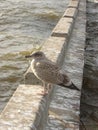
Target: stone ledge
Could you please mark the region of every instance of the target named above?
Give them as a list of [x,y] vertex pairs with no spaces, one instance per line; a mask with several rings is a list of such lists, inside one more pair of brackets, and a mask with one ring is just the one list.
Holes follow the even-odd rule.
[[67,37],[68,38],[72,30],[73,21],[75,21],[71,18],[64,17],[60,19],[60,20],[52,32],[51,36],[60,37]]
[[69,9],[70,7],[73,8],[78,8],[79,6],[79,0],[71,0],[68,6]]
[[67,38],[62,37],[58,37],[50,36],[46,42],[44,44],[41,50],[44,52],[45,52],[46,56],[54,62],[58,62],[56,63],[60,65],[58,66],[61,66],[63,62],[65,54],[64,56],[64,53],[66,50],[68,42],[67,44]]
[[[31,85],[20,85],[15,92],[5,108],[1,114],[0,119],[0,130],[33,130],[42,130],[44,126],[44,123],[41,122],[44,122],[46,120],[47,110],[47,108],[49,104],[49,96],[51,95],[46,95],[48,96],[44,97],[38,94],[39,93],[44,89],[40,86],[36,85],[37,86]],[[48,101],[47,99],[48,97]]]
[[70,5],[69,3],[68,7],[65,12],[63,16],[59,21],[53,30],[51,36],[60,37],[66,37],[68,41],[68,39],[72,31],[73,26],[75,18],[76,18],[78,11],[79,4],[79,0],[71,0]]
[[[37,92],[40,92],[42,89],[41,85],[37,85],[42,83],[33,75],[31,71],[26,75],[25,80],[25,85],[20,85],[17,89],[13,96],[8,103],[6,107],[1,114],[0,121],[0,129],[5,130],[43,130],[47,119],[48,109],[49,104],[51,96],[53,91],[51,90],[50,94],[47,96],[43,98],[42,96],[37,95]],[[49,38],[44,44],[42,48],[42,51],[44,51],[48,58],[53,60],[53,61],[58,63],[61,67],[62,66],[67,48],[68,36],[70,36],[72,29],[73,24],[74,22],[73,18],[69,18],[63,17],[62,16],[61,21],[64,21],[59,24],[59,23],[56,25],[61,27],[57,30],[57,34],[55,35],[50,36]],[[75,8],[77,2],[77,6],[80,2],[76,0],[71,0],[76,4],[73,4],[73,8],[74,6]],[[58,32],[59,29],[61,32],[61,34],[59,33]],[[65,25],[66,22],[66,27]],[[33,102],[32,100],[33,98]],[[61,24],[63,25],[60,25]],[[63,32],[64,31],[66,32]],[[31,84],[33,85],[30,85]],[[41,118],[42,117],[44,118]]]
[[[69,88],[64,88],[58,87],[55,91],[53,95],[52,100],[50,103],[49,113],[48,118],[47,126],[46,126],[45,130],[50,130],[51,128],[54,130],[58,128],[58,129],[63,130],[79,130],[80,120],[79,121],[80,106],[80,102],[81,92],[76,92],[78,91],[67,89]],[[66,54],[64,63],[62,67],[62,71],[67,73],[71,79],[74,84],[80,89],[82,88],[82,82],[84,62],[84,56],[85,38],[86,20],[86,1],[81,0],[79,6],[79,12],[74,25],[73,31],[70,38],[68,45],[67,53]]]
[[75,19],[77,15],[78,11],[77,8],[67,8],[63,16],[63,17],[67,17],[74,18]]

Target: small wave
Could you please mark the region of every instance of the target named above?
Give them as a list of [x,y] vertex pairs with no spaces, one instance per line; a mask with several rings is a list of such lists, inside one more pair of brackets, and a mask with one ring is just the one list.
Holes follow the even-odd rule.
[[2,81],[3,82],[7,81],[8,82],[14,83],[18,81],[20,78],[21,77],[17,77],[12,75],[4,78],[0,78],[0,83]]
[[30,49],[27,51],[22,51],[18,53],[24,56],[27,55],[28,55],[36,51],[39,51],[41,48],[41,46],[37,47],[39,48],[34,48]]
[[15,66],[7,65],[5,65],[0,68],[0,69],[5,70],[18,70],[19,68]]
[[57,12],[52,11],[48,11],[48,12],[39,13],[35,14],[37,15],[37,17],[43,18],[47,18],[49,20],[54,20],[59,18],[60,17],[59,14],[55,13]]
[[15,53],[9,53],[2,55],[0,58],[0,60],[10,60],[11,58],[11,60],[17,56],[17,54]]

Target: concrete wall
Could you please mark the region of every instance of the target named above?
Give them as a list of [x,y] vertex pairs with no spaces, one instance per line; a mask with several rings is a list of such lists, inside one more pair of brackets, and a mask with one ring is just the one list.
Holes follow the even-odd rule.
[[[81,126],[81,123],[79,119],[80,107],[80,95],[82,94],[74,90],[71,90],[67,88],[62,88],[59,86],[57,86],[54,91],[53,97],[49,107],[49,112],[47,126],[46,124],[45,130],[56,130],[54,129],[63,130],[79,130],[79,123]],[[80,1],[78,13],[77,17],[75,20],[74,26],[73,29],[68,45],[65,56],[63,65],[61,70],[67,73],[75,85],[79,88],[81,88],[82,84],[82,80],[84,63],[84,55],[85,37],[85,25],[86,21],[85,14],[85,8],[86,6],[84,1]]]
[[[38,94],[43,88],[41,85],[41,83],[33,74],[29,68],[25,77],[25,84],[21,84],[17,89],[10,100],[5,108],[2,112],[0,116],[0,130],[38,130],[49,129],[47,128],[45,127],[48,116],[49,105],[51,100],[55,94],[54,91],[58,88],[56,85],[55,89],[51,89],[49,95],[48,95],[44,97]],[[86,9],[85,8],[85,0],[83,1],[75,0],[71,0],[64,14],[55,27],[52,32],[51,35],[44,44],[41,50],[45,53],[47,57],[58,64],[59,64],[60,67],[64,66],[64,62],[66,58],[66,53],[68,50],[69,42],[71,38],[72,34],[71,36],[74,26],[75,21],[76,23],[76,18],[80,9],[79,2],[83,4],[83,9]],[[82,78],[82,74],[80,78],[76,81],[81,80],[80,86],[77,86],[81,89]],[[81,61],[80,66],[83,70],[83,56],[82,57],[82,59]],[[77,110],[79,114],[79,104]],[[82,20],[85,21],[85,17],[83,17]],[[83,50],[84,43],[83,46],[79,49],[83,48],[81,49]],[[82,37],[84,41],[85,38],[86,37]],[[80,93],[78,93],[78,94],[80,98]],[[80,99],[81,98],[76,99],[79,101]],[[78,124],[78,129],[79,127],[79,122]],[[84,10],[83,15],[84,14],[85,10]],[[83,55],[83,51],[81,53]],[[69,112],[69,116],[71,116],[70,114]],[[51,127],[50,129],[52,129],[52,125]],[[69,101],[71,100],[70,98]]]

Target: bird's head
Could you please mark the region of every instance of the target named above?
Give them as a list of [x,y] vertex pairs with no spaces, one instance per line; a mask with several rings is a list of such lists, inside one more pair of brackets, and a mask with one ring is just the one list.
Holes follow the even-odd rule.
[[45,58],[45,55],[42,51],[38,51],[30,55],[25,56],[25,58],[26,58],[39,59]]

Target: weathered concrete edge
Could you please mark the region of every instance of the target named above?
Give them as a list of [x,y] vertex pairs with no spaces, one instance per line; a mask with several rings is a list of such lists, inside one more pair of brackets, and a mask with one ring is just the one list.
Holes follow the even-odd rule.
[[69,9],[70,7],[73,8],[78,8],[79,6],[79,4],[80,0],[71,0],[68,6]]
[[71,0],[69,4],[67,9],[66,10],[64,14],[57,24],[53,30],[51,34],[51,36],[60,37],[66,37],[67,39],[71,37],[70,36],[72,31],[72,29],[74,25],[75,19],[78,13],[79,2],[81,1],[77,0]]
[[[79,124],[81,125],[79,118],[80,108],[80,96],[82,94],[76,91],[73,91],[66,88],[57,87],[57,89],[55,89],[55,93],[53,95],[52,100],[50,104],[49,116],[48,121],[46,128],[48,130],[52,129],[56,129],[58,126],[58,129],[62,129],[79,130]],[[81,89],[82,85],[83,70],[84,64],[84,54],[85,40],[86,22],[86,1],[83,1],[81,0],[79,6],[79,13],[77,18],[76,19],[75,26],[74,26],[71,38],[69,42],[69,46],[67,50],[67,53],[65,57],[65,61],[63,66],[62,69],[63,73],[65,69],[65,71],[69,76],[75,85],[80,89]],[[76,109],[74,109],[74,106],[76,106]]]
[[[56,37],[51,36],[50,37],[46,42],[43,46],[42,51],[44,51],[46,53],[47,57],[51,59],[51,58],[56,62],[61,65],[63,64],[64,56],[64,54],[68,40],[68,37],[65,36],[63,39],[61,36],[59,38],[55,36]],[[42,116],[44,118],[43,122],[42,119],[39,120],[39,124],[35,125],[35,128],[32,129],[36,129],[41,130],[45,127],[44,126],[43,124],[46,120],[45,116],[47,116],[48,110],[49,101],[47,100],[49,100],[51,96],[50,97],[46,97],[45,99],[44,106],[48,106],[46,107],[44,107],[44,111],[45,113],[42,112],[42,110],[37,112],[41,114],[41,118]],[[9,121],[4,121],[4,117],[6,114],[8,109],[11,105],[11,103],[13,96],[11,99],[4,110],[1,114],[1,119],[2,121],[0,123],[0,127],[5,130],[7,130],[9,128],[13,129],[14,130],[14,128],[17,126],[14,126],[14,122],[13,121],[11,125],[7,125],[6,123],[10,124],[9,123]],[[57,51],[56,46],[55,44],[54,48],[52,47],[54,46],[49,47],[52,48],[52,50],[50,49],[48,47],[49,42],[47,44],[47,41],[51,41],[50,38],[51,39],[57,40],[57,39],[61,39],[61,41],[58,41],[58,44],[62,45],[61,46],[58,51],[58,53]],[[24,129],[27,128],[27,126],[23,127],[22,124],[19,124],[22,126],[17,129],[22,129],[20,128]],[[38,116],[39,118],[38,114],[36,114],[34,119],[37,118],[35,119],[39,119]],[[37,120],[34,120],[34,123],[32,120],[32,125],[35,124],[36,124]],[[17,94],[20,87],[21,90],[21,86],[16,90],[15,94],[16,92]],[[56,52],[56,55],[54,55],[54,49],[56,50],[57,54]],[[38,108],[39,108],[42,97],[39,102]],[[73,27],[74,26],[70,26],[71,32]],[[33,128],[31,126],[31,128],[29,127],[28,128],[28,130]],[[30,83],[30,81],[27,83],[28,82],[24,82],[27,84]],[[46,52],[46,48],[48,48],[48,50]],[[29,126],[30,121],[29,123],[28,121],[28,127]],[[35,84],[40,81],[36,80],[37,82]],[[75,20],[76,15],[75,18],[74,16],[73,16]],[[28,85],[23,86],[25,87]],[[29,78],[32,79],[32,78],[33,77]],[[54,41],[52,40],[52,42]],[[14,114],[16,114],[15,112]],[[21,123],[23,122],[19,122]],[[25,125],[24,123],[23,125]],[[6,128],[5,127],[6,124]]]

